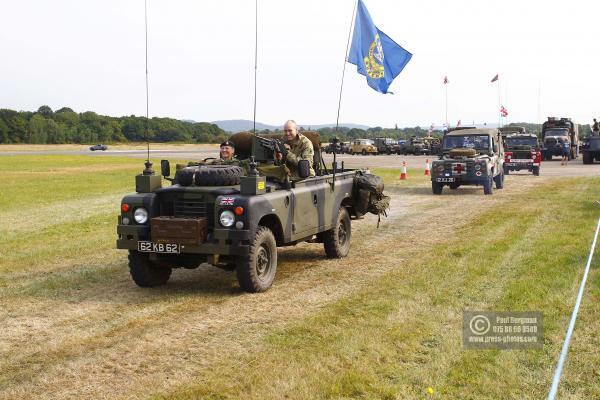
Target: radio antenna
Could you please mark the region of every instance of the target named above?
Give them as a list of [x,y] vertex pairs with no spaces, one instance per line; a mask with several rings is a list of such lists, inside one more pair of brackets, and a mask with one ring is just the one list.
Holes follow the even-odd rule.
[[257,97],[257,58],[258,36],[258,0],[255,0],[255,50],[254,81],[254,101],[253,124],[253,134],[256,134],[256,119]]
[[155,174],[152,168],[152,164],[150,160],[149,143],[149,95],[148,72],[148,30],[147,7],[147,0],[144,0],[145,31],[145,79],[146,101],[146,112],[145,135],[147,147],[147,159],[145,164],[146,168],[142,174],[149,175]]

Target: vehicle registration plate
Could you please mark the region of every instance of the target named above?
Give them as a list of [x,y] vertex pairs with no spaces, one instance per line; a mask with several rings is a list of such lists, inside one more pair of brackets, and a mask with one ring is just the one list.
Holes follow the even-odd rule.
[[138,251],[143,252],[166,253],[180,253],[180,245],[171,243],[158,243],[147,241],[138,241]]
[[443,182],[455,182],[455,178],[451,177],[439,177],[441,178],[436,178],[436,182],[440,183]]

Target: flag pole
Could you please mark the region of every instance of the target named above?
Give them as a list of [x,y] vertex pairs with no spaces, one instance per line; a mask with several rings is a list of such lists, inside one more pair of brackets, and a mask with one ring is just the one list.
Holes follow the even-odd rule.
[[502,104],[501,102],[501,98],[500,81],[498,77],[497,81],[498,93],[498,102],[499,121],[499,127],[502,127],[502,113],[501,108]]
[[448,124],[448,83],[445,83],[445,121],[446,127],[450,126]]
[[339,124],[339,120],[341,105],[342,96],[344,79],[345,73],[345,69],[347,61],[351,35],[354,22],[354,18],[356,10],[358,0],[357,1],[354,6],[352,16],[350,27],[348,35],[347,44],[345,52],[344,59],[340,89],[338,104],[335,131],[335,135],[337,135]]

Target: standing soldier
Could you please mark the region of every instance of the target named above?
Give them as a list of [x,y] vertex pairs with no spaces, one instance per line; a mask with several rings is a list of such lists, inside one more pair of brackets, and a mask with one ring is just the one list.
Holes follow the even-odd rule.
[[595,137],[596,136],[600,135],[600,125],[596,119],[595,117],[593,120],[594,121],[593,124],[592,133]]
[[[301,179],[298,174],[298,162],[301,160],[309,160],[310,169],[309,176],[315,176],[315,172],[313,168],[314,149],[311,141],[305,136],[299,133],[298,131],[296,122],[292,120],[287,120],[283,127],[286,142],[285,147],[289,150],[284,161],[290,172],[292,181]],[[281,160],[285,157],[280,153],[276,153],[277,160]]]

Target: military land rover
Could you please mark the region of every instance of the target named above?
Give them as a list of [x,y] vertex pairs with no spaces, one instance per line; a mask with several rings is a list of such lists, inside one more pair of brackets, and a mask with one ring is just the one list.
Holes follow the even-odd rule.
[[504,136],[505,157],[504,166],[504,174],[507,175],[512,171],[526,170],[537,176],[540,174],[540,168],[542,160],[542,154],[539,142],[537,136],[533,134],[526,134],[515,133]]
[[[334,258],[346,256],[350,250],[351,234],[351,218],[358,218],[375,208],[385,210],[390,200],[383,195],[383,185],[379,178],[363,171],[338,168],[335,161],[329,170],[317,150],[312,164],[317,176],[309,177],[309,160],[301,160],[298,166],[300,181],[290,181],[286,165],[279,165],[274,155],[278,139],[267,139],[245,133],[230,138],[236,145],[236,153],[240,158],[249,157],[251,161],[241,165],[204,165],[200,163],[179,167],[172,179],[169,161],[161,161],[161,173],[165,179],[171,180],[171,185],[163,188],[161,176],[153,172],[149,161],[142,174],[136,176],[136,193],[126,195],[122,200],[117,229],[117,248],[129,250],[129,267],[133,282],[142,287],[153,287],[167,282],[174,268],[195,268],[204,263],[235,271],[241,288],[249,292],[262,292],[270,287],[274,279],[277,266],[277,247],[294,245],[305,241],[322,243],[327,257]],[[312,139],[315,148],[319,149],[321,144]]]
[[441,194],[444,186],[448,186],[452,189],[456,189],[462,185],[483,185],[484,194],[489,195],[493,193],[493,183],[497,189],[503,189],[504,179],[503,165],[504,161],[504,151],[500,132],[496,129],[465,129],[452,131],[445,135],[442,142],[442,153],[439,159],[432,162],[431,172],[432,192],[437,195]]

